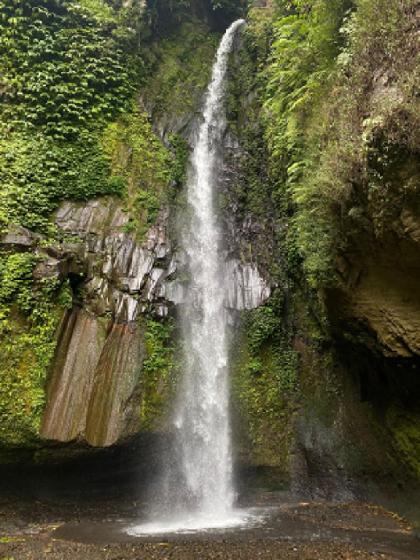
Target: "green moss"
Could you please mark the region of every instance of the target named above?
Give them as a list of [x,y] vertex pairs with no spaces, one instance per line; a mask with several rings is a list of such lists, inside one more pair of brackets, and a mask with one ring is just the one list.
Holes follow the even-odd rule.
[[173,133],[169,135],[168,141],[170,149],[173,155],[172,170],[172,180],[179,186],[185,183],[186,178],[187,168],[190,155],[189,143],[182,136]]
[[297,388],[298,356],[291,345],[291,340],[282,326],[280,315],[280,301],[275,296],[269,303],[258,309],[248,312],[244,319],[242,343],[237,345],[232,359],[233,365],[233,392],[235,402],[241,416],[247,425],[246,431],[251,441],[252,459],[255,463],[281,467],[287,473],[292,441],[293,420],[297,401]]
[[146,332],[145,336],[147,356],[143,364],[143,377],[141,387],[141,394],[142,396],[140,408],[141,422],[143,429],[156,428],[158,423],[163,420],[164,416],[168,406],[171,394],[171,390],[172,378],[174,374],[174,356],[175,348],[173,338],[173,333],[174,325],[172,320],[159,321],[152,319],[146,319]]
[[32,443],[37,439],[45,398],[44,385],[56,345],[55,333],[60,318],[64,310],[71,305],[70,287],[66,284],[62,286],[54,279],[32,280],[32,270],[38,258],[32,254],[1,255],[0,264],[0,415],[0,444],[9,446]]
[[[314,288],[339,282],[334,272],[336,255],[345,249],[351,236],[370,227],[374,235],[380,236],[389,231],[407,194],[415,191],[414,180],[402,181],[390,178],[390,171],[401,163],[397,154],[415,154],[418,149],[418,129],[416,115],[417,109],[414,93],[416,58],[406,43],[415,44],[413,29],[414,1],[357,0],[351,3],[345,0],[317,0],[308,5],[302,2],[280,2],[272,17],[275,33],[268,65],[262,75],[266,79],[265,106],[267,117],[267,139],[271,156],[270,170],[272,178],[278,185],[279,198],[286,201],[291,215],[286,244],[293,257],[290,262],[303,267],[308,281]],[[395,90],[386,87],[381,91],[374,82],[379,71],[390,79]]]
[[129,228],[136,232],[140,240],[155,220],[163,202],[169,199],[169,187],[174,172],[172,166],[175,158],[169,150],[165,148],[152,130],[151,125],[146,113],[134,105],[131,111],[123,114],[118,121],[109,125],[105,131],[102,141],[102,145],[111,162],[112,175],[111,181],[125,186],[125,204],[132,217]]
[[158,119],[170,110],[171,120],[175,117],[186,116],[198,108],[200,98],[207,85],[218,40],[218,36],[211,34],[206,26],[198,20],[182,23],[168,38],[164,38],[152,47],[149,54],[149,65],[152,71],[152,77],[148,81],[144,90],[144,95],[153,109],[153,117]]
[[420,480],[420,411],[411,411],[397,406],[393,406],[386,412],[386,426],[390,429],[393,440],[393,445],[397,454],[415,475]]

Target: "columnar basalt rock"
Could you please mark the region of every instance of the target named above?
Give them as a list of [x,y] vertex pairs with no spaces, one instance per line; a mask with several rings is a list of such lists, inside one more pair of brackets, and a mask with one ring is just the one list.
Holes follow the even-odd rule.
[[104,447],[112,444],[122,437],[136,432],[139,428],[138,399],[135,398],[145,352],[142,330],[135,323],[127,324],[110,323],[81,309],[74,309],[63,318],[54,366],[47,390],[47,404],[40,433],[43,438],[64,442],[84,439],[89,445]]
[[[142,363],[145,357],[144,333],[139,319],[143,313],[165,318],[173,307],[185,303],[185,289],[177,274],[185,265],[183,256],[174,252],[168,234],[169,210],[163,209],[143,240],[137,240],[135,233],[125,231],[130,217],[114,199],[97,199],[85,203],[65,202],[56,213],[56,224],[63,238],[62,246],[54,248],[55,258],[46,253],[35,271],[41,276],[71,274],[77,281],[80,294],[76,294],[77,306],[63,317],[59,331],[57,350],[47,389],[47,402],[41,432],[42,438],[64,442],[83,440],[94,446],[108,446],[139,430],[140,387],[142,375]],[[231,310],[251,309],[260,305],[270,295],[270,287],[259,274],[256,265],[241,262],[237,259],[226,260],[225,273],[230,279],[226,305]],[[16,236],[10,242],[33,246],[35,242],[29,234]]]
[[139,410],[138,386],[145,354],[142,330],[136,325],[130,324],[113,324],[104,345],[96,368],[86,421],[85,439],[90,444],[96,446],[105,446],[113,444],[122,437],[132,434],[139,430]]
[[131,322],[135,320],[140,310],[147,304],[151,304],[159,314],[161,307],[162,284],[171,271],[169,265],[171,246],[167,236],[167,210],[162,210],[154,226],[150,228],[144,241],[140,242],[136,240],[135,233],[126,233],[124,229],[129,221],[129,216],[114,200],[94,200],[82,205],[70,202],[63,204],[57,213],[56,224],[64,234],[73,236],[76,242],[67,247],[74,252],[74,259],[80,263],[84,278],[85,301],[88,308],[97,315],[111,314],[118,322]]
[[76,309],[65,315],[61,324],[55,361],[47,391],[47,405],[44,415],[41,430],[41,436],[47,439],[65,442],[74,440],[80,437],[85,431],[87,414],[96,370],[106,336],[105,325],[101,324],[98,319],[85,311]]

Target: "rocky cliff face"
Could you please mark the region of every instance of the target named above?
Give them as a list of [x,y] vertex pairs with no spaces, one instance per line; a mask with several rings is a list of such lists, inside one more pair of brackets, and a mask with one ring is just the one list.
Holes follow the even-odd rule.
[[[116,199],[108,198],[79,203],[64,202],[54,217],[62,243],[49,251],[55,255],[42,260],[35,271],[38,276],[55,275],[62,281],[68,277],[74,289],[75,307],[64,316],[59,327],[56,353],[47,386],[47,402],[40,433],[43,439],[64,442],[83,440],[94,446],[108,446],[141,430],[141,404],[143,378],[142,363],[147,353],[144,341],[144,319],[151,316],[162,319],[175,315],[177,306],[183,304],[185,284],[182,280],[184,255],[176,251],[176,227],[172,226],[174,210],[167,207],[161,209],[153,226],[147,231],[144,241],[138,239],[136,232],[126,232],[131,217]],[[251,310],[259,306],[271,295],[269,281],[262,278],[255,261],[258,251],[252,249],[252,240],[248,241],[247,253],[255,262],[246,262],[246,256],[239,250],[245,239],[244,230],[231,218],[227,218],[226,282],[229,287],[226,306],[233,311]],[[195,116],[191,116],[172,121],[177,131],[183,129],[189,139],[193,136]],[[229,188],[226,177],[235,173],[235,165],[231,161],[222,174],[220,187],[222,191]],[[167,120],[164,134],[171,134]]]
[[[307,12],[288,13],[281,28],[281,15],[272,28],[270,10],[254,10],[245,39],[236,86],[243,94],[231,105],[248,152],[248,182],[246,191],[234,188],[236,207],[258,217],[258,225],[271,231],[270,258],[264,259],[264,243],[258,255],[267,263],[278,287],[272,299],[252,317],[255,326],[247,325],[239,358],[238,399],[242,424],[247,426],[244,445],[238,452],[245,462],[263,464],[277,469],[277,480],[292,479],[292,486],[317,496],[352,497],[361,493],[367,477],[375,481],[399,478],[399,482],[418,478],[419,316],[418,185],[418,121],[411,77],[414,63],[414,12],[410,6],[380,6],[381,2],[359,3],[354,18],[366,10],[381,16],[382,43],[371,27],[358,20],[348,31],[360,40],[360,46],[343,48],[336,71],[344,64],[342,83],[331,76],[331,100],[318,95],[323,86],[311,94],[304,67],[294,53],[311,57],[310,38],[298,41],[302,21],[316,29],[318,44],[332,31]],[[400,10],[400,25],[406,29],[407,51],[402,50],[395,28],[383,30],[394,10]],[[264,159],[264,146],[258,143],[258,125],[262,120],[265,124],[262,134],[268,135],[270,157]],[[268,72],[273,81],[266,84],[266,73],[256,78],[249,65],[267,65],[267,47],[269,55]],[[334,10],[326,3],[316,9],[333,27]],[[275,35],[272,50],[261,38],[261,30]],[[259,174],[254,177],[252,154],[257,154]],[[302,85],[302,99],[294,89],[296,81]],[[392,54],[384,48],[383,37],[392,45]],[[311,64],[322,67],[317,53]],[[268,98],[265,108],[261,109],[261,99]],[[319,80],[315,70],[309,80]],[[281,320],[272,322],[272,312]],[[331,54],[326,46],[325,59]],[[371,56],[377,61],[373,69]]]
[[379,42],[371,41],[370,50],[377,53],[378,63],[373,71],[365,59],[366,53],[360,55],[361,75],[369,86],[366,90],[364,112],[358,114],[359,142],[365,149],[361,172],[350,196],[349,215],[343,221],[347,237],[346,247],[339,251],[336,261],[337,283],[335,288],[326,291],[325,299],[336,343],[356,380],[361,401],[372,407],[376,420],[383,430],[381,442],[383,453],[392,458],[394,472],[404,471],[416,479],[420,472],[419,422],[420,366],[420,293],[418,279],[420,269],[419,232],[420,218],[418,196],[419,172],[419,134],[418,103],[415,92],[418,88],[412,80],[415,57],[416,32],[414,23],[419,11],[412,3],[400,7],[400,25],[404,28],[405,44],[400,43],[395,29],[387,35],[388,44],[393,44],[393,54],[389,58]]
[[[56,225],[67,240],[54,250],[55,256],[42,261],[35,272],[38,276],[55,274],[63,280],[68,274],[75,287],[75,307],[63,317],[59,329],[57,350],[47,387],[47,403],[40,434],[45,439],[65,442],[84,439],[93,446],[107,446],[141,429],[139,408],[141,399],[142,363],[146,352],[141,318],[148,316],[163,318],[175,313],[175,308],[183,302],[184,284],[177,279],[182,268],[182,255],[175,255],[168,234],[169,209],[163,209],[143,242],[137,241],[135,233],[123,233],[130,217],[114,199],[90,201],[86,204],[64,203],[56,214]],[[226,305],[233,310],[251,309],[260,305],[270,294],[269,286],[261,277],[255,265],[243,263],[237,259],[227,259],[226,274],[230,288]]]

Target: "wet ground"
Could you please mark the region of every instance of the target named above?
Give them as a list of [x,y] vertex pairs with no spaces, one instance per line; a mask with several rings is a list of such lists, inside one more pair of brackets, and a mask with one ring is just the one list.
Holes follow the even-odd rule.
[[293,502],[285,496],[265,495],[259,500],[257,512],[265,512],[261,522],[247,528],[187,534],[158,535],[153,537],[131,537],[124,531],[139,522],[137,503],[100,501],[75,504],[70,501],[60,503],[6,499],[0,502],[0,560],[80,560],[135,560],[250,559],[342,560],[383,559],[420,560],[420,541],[413,533],[408,523],[396,515],[380,507],[361,503]]

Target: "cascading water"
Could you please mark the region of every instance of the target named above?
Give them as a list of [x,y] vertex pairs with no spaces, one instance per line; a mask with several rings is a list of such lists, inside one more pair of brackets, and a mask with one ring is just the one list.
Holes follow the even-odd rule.
[[[229,412],[228,358],[226,296],[226,280],[223,276],[223,261],[221,253],[221,231],[215,206],[214,193],[218,181],[223,155],[221,147],[226,126],[226,119],[224,107],[228,61],[236,32],[244,24],[244,20],[238,20],[231,25],[224,35],[219,46],[204,104],[203,117],[190,161],[187,189],[189,212],[181,237],[190,279],[185,302],[181,311],[181,327],[185,368],[174,415],[174,456],[172,460],[180,470],[181,478],[176,492],[167,488],[172,501],[165,504],[166,511],[159,523],[148,523],[130,530],[131,534],[140,534],[202,528],[225,527],[240,523],[244,518],[233,510],[234,492],[233,488]],[[172,479],[168,472],[167,481]]]
[[191,211],[189,227],[185,228],[182,242],[187,258],[190,280],[187,300],[182,312],[182,324],[185,370],[175,416],[176,442],[180,452],[180,461],[188,496],[198,510],[217,516],[222,516],[232,509],[233,500],[231,447],[230,443],[227,328],[227,320],[225,306],[225,281],[223,277],[221,251],[221,234],[214,202],[214,192],[223,155],[221,147],[226,125],[224,105],[228,59],[236,31],[245,22],[239,19],[229,27],[220,44],[205,102],[202,122],[191,160],[188,184],[188,200]]

